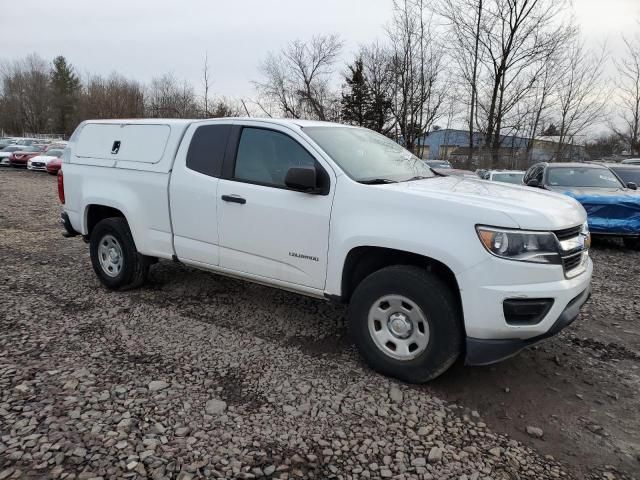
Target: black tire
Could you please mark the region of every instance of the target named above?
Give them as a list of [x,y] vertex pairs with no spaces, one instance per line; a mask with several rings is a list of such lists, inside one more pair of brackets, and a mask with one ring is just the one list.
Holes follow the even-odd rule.
[[640,237],[623,237],[623,242],[626,248],[627,248],[634,250],[640,250]]
[[[147,278],[149,267],[152,262],[151,258],[138,253],[128,225],[125,219],[120,217],[114,217],[101,220],[93,229],[90,236],[90,254],[93,268],[101,283],[111,290],[122,290],[135,288],[144,284]],[[101,264],[99,257],[99,246],[107,236],[111,236],[118,242],[122,252],[122,266],[117,274],[108,274]]]
[[[458,303],[451,289],[435,275],[422,268],[405,265],[397,265],[383,268],[366,277],[358,286],[352,296],[348,312],[350,334],[359,351],[369,365],[378,372],[411,383],[424,383],[434,379],[450,368],[462,351],[464,331]],[[412,301],[422,310],[429,326],[429,338],[426,348],[415,358],[403,360],[390,357],[375,342],[369,329],[368,322],[369,311],[376,301],[388,295],[400,295]]]

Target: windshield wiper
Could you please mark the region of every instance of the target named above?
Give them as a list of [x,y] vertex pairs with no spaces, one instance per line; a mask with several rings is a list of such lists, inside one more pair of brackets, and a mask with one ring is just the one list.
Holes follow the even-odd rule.
[[410,178],[404,181],[411,181],[427,179],[433,178],[435,177],[419,176],[415,176],[411,178]]
[[390,179],[382,178],[373,178],[375,179],[359,180],[359,183],[367,185],[374,185],[383,184],[398,183],[395,181]]

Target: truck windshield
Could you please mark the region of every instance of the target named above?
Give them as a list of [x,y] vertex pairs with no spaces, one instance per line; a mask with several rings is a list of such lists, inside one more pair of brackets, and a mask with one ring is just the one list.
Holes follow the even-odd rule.
[[434,177],[435,175],[426,163],[390,139],[382,135],[363,128],[343,127],[307,127],[303,129],[345,172],[350,178],[363,183],[389,183]]
[[577,167],[578,168],[562,167],[548,169],[548,184],[551,186],[574,187],[609,188],[617,189],[622,187],[616,176],[607,169],[603,168]]

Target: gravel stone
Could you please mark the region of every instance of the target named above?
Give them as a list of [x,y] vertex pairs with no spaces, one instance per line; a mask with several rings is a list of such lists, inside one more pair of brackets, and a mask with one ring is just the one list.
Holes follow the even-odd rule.
[[163,390],[169,387],[169,385],[167,382],[160,380],[153,380],[155,381],[151,381],[148,385],[148,388],[150,392],[155,392]]
[[442,459],[442,451],[439,447],[434,447],[429,451],[428,458],[429,463],[436,463],[441,461]]
[[526,429],[526,433],[530,436],[537,438],[542,438],[544,433],[542,429],[538,427],[532,426],[527,426]]
[[210,415],[220,415],[226,410],[227,406],[226,402],[216,399],[211,399],[206,402],[205,408],[205,412]]

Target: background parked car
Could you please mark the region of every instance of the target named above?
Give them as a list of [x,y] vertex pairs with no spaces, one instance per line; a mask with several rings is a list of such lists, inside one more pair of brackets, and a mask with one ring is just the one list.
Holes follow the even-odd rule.
[[524,177],[524,182],[527,186],[542,188],[571,196],[580,202],[587,212],[589,228],[592,234],[621,237],[628,248],[640,249],[640,193],[635,190],[636,185],[630,183],[628,189],[615,174],[604,164],[580,163],[538,163],[529,168]]
[[632,158],[630,159],[626,159],[621,162],[623,164],[629,164],[640,165],[640,158]]
[[9,162],[12,167],[24,168],[28,166],[27,165],[28,160],[42,152],[42,148],[37,146],[28,146],[21,150],[15,151],[9,156]]
[[10,164],[9,158],[14,152],[23,150],[30,147],[23,145],[9,145],[0,150],[0,165],[5,166],[9,166]]
[[54,160],[62,157],[63,151],[62,149],[49,149],[44,152],[35,156],[34,156],[27,161],[27,169],[32,170],[47,171],[47,167],[50,162]]
[[448,168],[452,168],[452,167],[451,163],[445,160],[425,160],[426,164],[433,168],[441,168],[443,169]]
[[488,172],[488,176],[487,180],[499,182],[515,184],[519,185],[523,185],[523,178],[525,174],[525,171],[505,170],[494,170]]
[[4,148],[15,143],[13,138],[7,137],[2,137],[4,138],[0,138],[0,149]]
[[56,158],[49,162],[46,167],[46,171],[50,174],[53,175],[57,175],[59,171],[61,168],[62,162],[62,158],[60,157],[61,158]]

